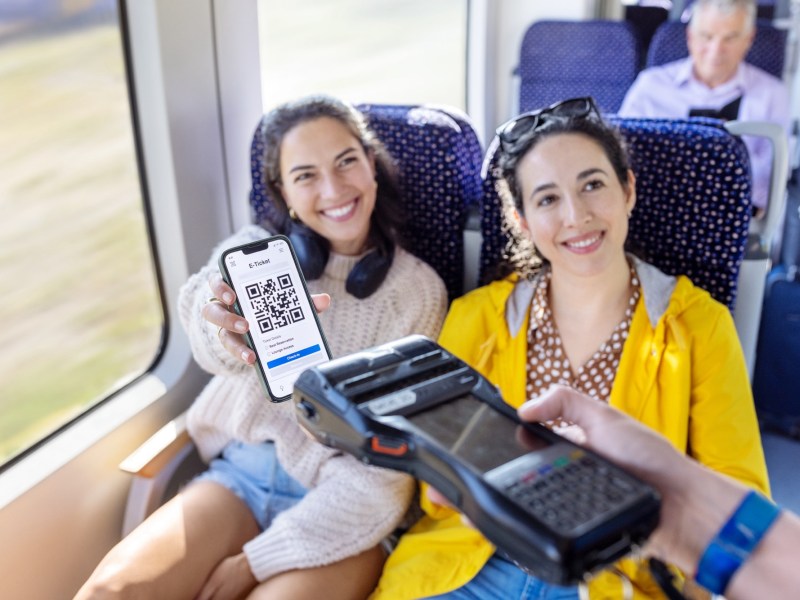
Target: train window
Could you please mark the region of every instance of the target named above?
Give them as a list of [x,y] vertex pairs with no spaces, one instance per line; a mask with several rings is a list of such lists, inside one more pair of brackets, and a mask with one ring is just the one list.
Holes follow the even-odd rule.
[[0,371],[0,466],[16,456],[143,373],[156,358],[161,342],[164,319],[154,267],[137,164],[117,3],[110,0],[76,3],[4,2],[0,12],[0,214],[0,279],[3,291],[0,307]]
[[464,109],[466,104],[466,70],[467,0],[370,0],[340,0],[334,3],[327,0],[259,0],[260,57],[262,73],[263,107],[269,108],[280,102],[310,93],[328,93],[357,102],[418,103],[440,103]]

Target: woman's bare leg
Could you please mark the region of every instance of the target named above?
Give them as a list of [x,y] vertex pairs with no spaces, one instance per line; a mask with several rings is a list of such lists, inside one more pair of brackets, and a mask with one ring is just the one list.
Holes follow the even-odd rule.
[[193,599],[212,570],[224,557],[241,552],[242,545],[259,533],[258,525],[247,506],[227,488],[209,481],[200,481],[191,485],[155,512],[113,548],[104,558],[78,593],[74,600],[114,598],[137,599],[169,598],[174,599]]
[[327,600],[363,600],[372,592],[377,584],[387,555],[381,546],[377,546],[360,554],[336,563],[317,568],[291,571],[279,574],[256,587],[247,600],[318,600],[323,597]]

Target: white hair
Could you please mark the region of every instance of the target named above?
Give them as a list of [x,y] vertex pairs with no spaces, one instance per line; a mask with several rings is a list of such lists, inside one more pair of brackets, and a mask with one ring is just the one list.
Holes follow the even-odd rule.
[[693,20],[691,17],[699,10],[706,8],[713,8],[722,13],[728,14],[740,10],[745,10],[747,19],[746,22],[746,32],[748,33],[754,29],[756,20],[756,4],[755,0],[696,0],[690,8],[690,16],[689,25],[691,28]]

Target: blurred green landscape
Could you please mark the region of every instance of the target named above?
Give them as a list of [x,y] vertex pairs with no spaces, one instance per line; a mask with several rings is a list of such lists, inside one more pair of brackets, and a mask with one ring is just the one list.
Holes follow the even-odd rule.
[[0,250],[0,279],[3,288],[0,316],[0,462],[12,456],[142,372],[153,361],[160,345],[162,316],[146,232],[130,118],[119,29],[116,21],[60,30],[52,34],[40,30],[0,43]]

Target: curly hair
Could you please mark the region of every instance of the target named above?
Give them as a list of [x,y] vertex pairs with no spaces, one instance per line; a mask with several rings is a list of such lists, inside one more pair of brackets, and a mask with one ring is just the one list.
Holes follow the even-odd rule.
[[[321,118],[331,118],[341,123],[359,142],[366,153],[374,157],[376,170],[377,194],[375,207],[371,216],[368,245],[386,250],[388,246],[401,245],[400,230],[405,220],[402,197],[394,161],[376,135],[369,127],[363,114],[352,105],[342,100],[326,95],[313,95],[279,105],[268,113],[262,121],[262,135],[265,143],[264,160],[265,179],[268,191],[278,213],[278,222],[273,224],[283,234],[289,229],[289,210],[281,189],[280,160],[281,144],[286,134],[301,124]],[[325,244],[329,244],[328,240],[322,238]]]

